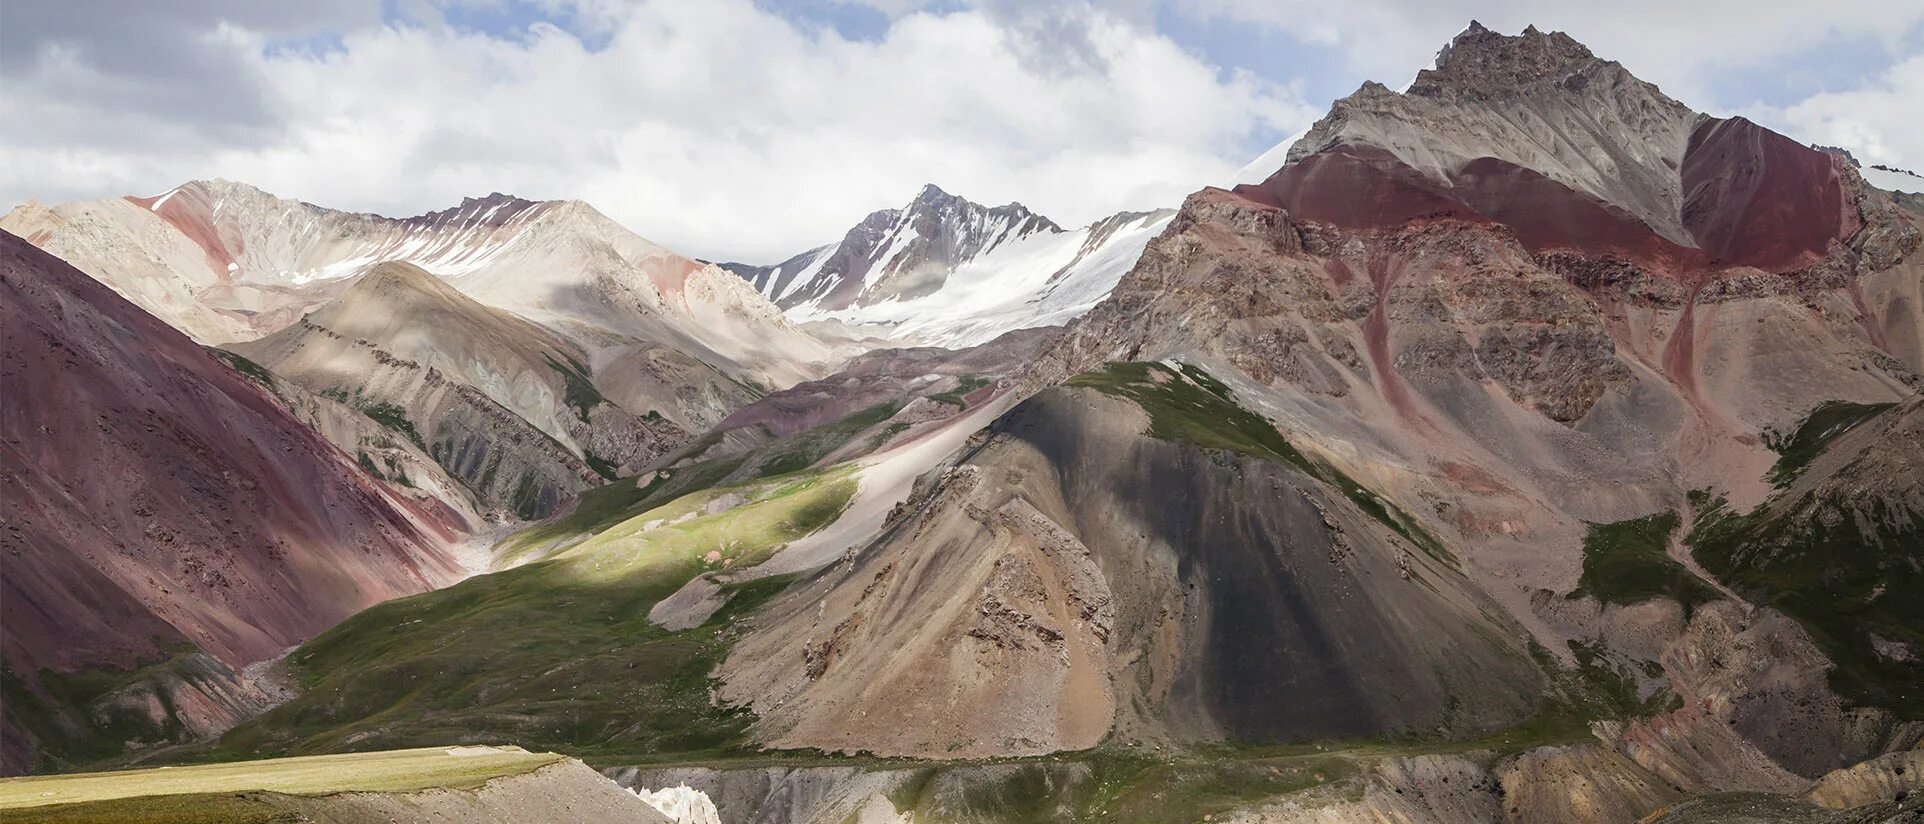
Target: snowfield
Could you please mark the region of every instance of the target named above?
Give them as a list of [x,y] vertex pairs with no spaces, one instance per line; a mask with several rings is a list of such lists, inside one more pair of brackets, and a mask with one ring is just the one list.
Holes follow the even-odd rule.
[[902,342],[956,348],[974,346],[1016,329],[1062,324],[1086,312],[1105,297],[1140,256],[1147,243],[1165,228],[1175,213],[1168,210],[1148,213],[1125,213],[1074,231],[1032,234],[997,244],[985,253],[958,266],[936,292],[916,298],[885,301],[838,310],[821,310],[808,303],[789,310],[789,317],[796,322],[835,321]]
[[1889,191],[1911,193],[1924,193],[1924,176],[1908,172],[1879,169],[1863,166],[1859,170],[1865,181],[1878,188]]

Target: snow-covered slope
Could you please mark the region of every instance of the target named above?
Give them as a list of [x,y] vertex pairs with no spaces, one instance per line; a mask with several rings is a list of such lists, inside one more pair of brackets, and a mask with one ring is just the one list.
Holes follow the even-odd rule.
[[891,299],[832,311],[805,304],[788,312],[797,321],[835,321],[896,340],[955,348],[979,345],[1011,330],[1067,323],[1099,303],[1134,264],[1149,240],[1159,234],[1174,215],[1173,209],[1142,213],[1122,213],[1078,230],[1032,234],[998,246],[953,268],[942,288],[918,297]]
[[902,208],[874,212],[847,233],[839,243],[813,249],[773,266],[723,264],[785,309],[836,310],[925,296],[943,289],[951,273],[968,262],[1034,235],[1061,233],[1059,226],[1016,203],[990,208],[950,194],[931,184],[924,187],[914,200]]
[[878,336],[903,343],[963,347],[981,344],[1009,330],[1066,323],[1102,300],[1147,244],[1167,223],[1174,212],[1121,213],[1077,230],[1067,230],[1017,204],[986,208],[929,185],[904,208],[874,212],[837,243],[812,249],[774,266],[723,264],[787,311],[798,322],[839,322],[857,336]]
[[443,278],[473,298],[553,328],[594,351],[630,346],[636,340],[668,345],[746,380],[778,386],[821,375],[832,352],[782,317],[778,309],[733,275],[646,241],[580,201],[531,201],[500,194],[467,199],[457,207],[406,219],[338,211],[279,197],[243,184],[217,180],[192,182],[151,198],[129,198],[45,206],[31,202],[0,219],[0,225],[61,256],[155,314],[209,344],[251,339],[282,328],[340,292],[352,277],[379,262],[406,261]]
[[1916,194],[1924,193],[1924,176],[1908,171],[1878,166],[1862,166],[1858,170],[1866,182],[1878,188],[1890,191]]

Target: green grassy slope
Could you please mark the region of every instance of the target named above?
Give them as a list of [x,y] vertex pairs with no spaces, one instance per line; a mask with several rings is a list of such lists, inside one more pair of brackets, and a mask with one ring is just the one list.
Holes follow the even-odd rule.
[[1675,512],[1663,512],[1640,518],[1605,524],[1590,524],[1584,543],[1584,561],[1578,589],[1571,596],[1588,594],[1607,604],[1631,605],[1657,598],[1668,598],[1682,605],[1687,615],[1698,606],[1722,598],[1717,590],[1668,556],[1666,549],[1670,534],[1676,530],[1679,520]]
[[302,695],[226,735],[210,758],[505,740],[578,754],[618,754],[630,758],[719,751],[735,745],[748,719],[714,706],[709,699],[709,674],[726,649],[725,620],[749,599],[770,597],[770,586],[744,588],[733,605],[706,626],[678,633],[666,633],[646,620],[650,607],[702,571],[753,565],[784,544],[831,523],[848,504],[857,481],[846,467],[692,492],[620,522],[543,560],[367,610],[300,647],[289,659],[305,681]]
[[[1892,709],[1905,718],[1924,719],[1924,661],[1917,654],[1924,644],[1924,536],[1924,511],[1915,506],[1916,468],[1905,463],[1916,450],[1918,418],[1898,418],[1872,443],[1859,442],[1827,478],[1803,479],[1747,513],[1733,510],[1725,501],[1699,493],[1692,497],[1701,514],[1689,538],[1697,562],[1750,601],[1777,609],[1798,620],[1836,665],[1829,675],[1832,688],[1851,701]],[[1772,475],[1780,484],[1797,477],[1848,431],[1882,419],[1891,405],[1834,404],[1820,406],[1779,449],[1783,456]]]
[[0,779],[0,821],[73,822],[223,822],[263,822],[292,820],[287,812],[249,797],[264,792],[298,795],[324,795],[342,792],[409,792],[432,788],[471,789],[497,778],[524,774],[564,760],[565,756],[502,747],[455,750],[430,748],[351,754],[260,760],[220,764]]

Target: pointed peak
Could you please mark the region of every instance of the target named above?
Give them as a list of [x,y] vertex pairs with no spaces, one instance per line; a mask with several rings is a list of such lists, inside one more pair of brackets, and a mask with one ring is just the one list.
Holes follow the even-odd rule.
[[1483,93],[1519,87],[1543,80],[1559,80],[1598,61],[1589,48],[1562,32],[1543,32],[1532,24],[1516,35],[1506,35],[1493,31],[1474,20],[1438,53],[1434,68],[1420,72],[1410,89],[1412,94],[1435,95],[1456,91]]
[[1373,80],[1366,80],[1351,95],[1341,100],[1358,100],[1386,96],[1398,96],[1397,92],[1381,83]]
[[929,183],[923,186],[908,206],[909,211],[921,207],[938,206],[959,201],[967,204],[966,199],[949,193],[935,184]]

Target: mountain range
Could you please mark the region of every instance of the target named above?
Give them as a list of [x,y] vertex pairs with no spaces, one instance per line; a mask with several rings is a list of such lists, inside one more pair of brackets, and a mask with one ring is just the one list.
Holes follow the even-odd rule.
[[899,344],[969,347],[1018,329],[1060,324],[1087,311],[1109,293],[1149,240],[1166,226],[1174,211],[1123,212],[1071,232],[1017,203],[988,208],[947,193],[931,183],[904,207],[871,213],[838,242],[812,249],[770,267],[727,262],[721,266],[740,275],[797,321],[814,323],[823,336],[873,337]]
[[1562,32],[1495,33],[1473,22],[1402,92],[1367,82],[1286,147],[1267,176],[1069,231],[1018,204],[985,208],[935,187],[775,266],[699,262],[639,238],[584,204],[493,196],[403,221],[327,210],[221,181],[193,182],[159,196],[20,208],[0,220],[0,308],[5,314],[5,769],[26,772],[510,743],[578,756],[619,786],[724,821],[1899,822],[1924,809],[1924,323],[1924,209],[1903,173],[1686,106]]

